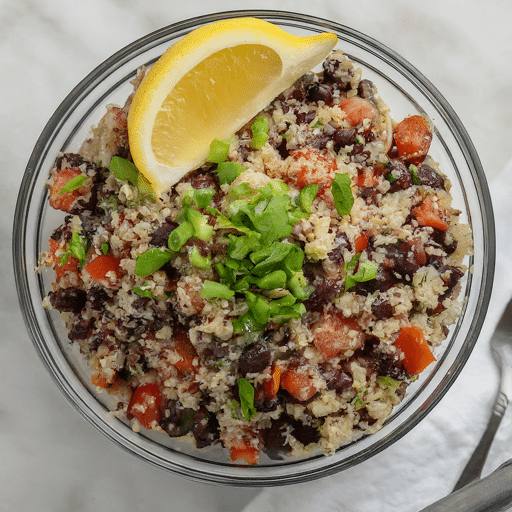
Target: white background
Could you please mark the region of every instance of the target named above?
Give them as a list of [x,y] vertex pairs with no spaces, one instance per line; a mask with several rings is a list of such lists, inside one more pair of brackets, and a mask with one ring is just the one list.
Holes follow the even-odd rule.
[[[225,1],[115,0],[0,0],[0,369],[0,512],[184,511],[253,511],[338,510],[350,512],[419,510],[449,492],[485,426],[497,384],[497,371],[490,357],[486,339],[482,338],[460,378],[437,408],[416,429],[386,451],[360,466],[316,483],[269,491],[218,487],[194,483],[149,466],[109,442],[75,412],[51,380],[31,344],[19,310],[12,269],[11,240],[16,197],[28,158],[45,123],[70,90],[102,61],[132,41],[163,26],[215,10],[276,8],[319,16],[352,27],[382,42],[414,64],[445,96],[464,123],[481,158],[488,180],[508,183],[512,176],[498,176],[512,156],[512,4],[507,0],[433,0],[418,2],[407,0],[368,0],[361,2],[338,0]],[[484,473],[488,473],[512,455],[512,413],[505,417]],[[301,495],[302,507],[293,498]]]

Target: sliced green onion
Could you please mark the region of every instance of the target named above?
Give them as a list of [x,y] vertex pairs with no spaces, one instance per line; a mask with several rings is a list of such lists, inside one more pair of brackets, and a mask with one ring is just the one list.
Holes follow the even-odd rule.
[[302,271],[298,271],[288,281],[287,286],[293,295],[299,300],[306,300],[311,294],[314,288],[309,284]]
[[336,210],[340,216],[343,216],[349,214],[354,203],[354,199],[351,188],[351,180],[347,172],[343,174],[336,174],[334,179],[332,180],[331,191],[333,195]]
[[205,257],[201,255],[199,249],[194,245],[189,256],[189,261],[195,266],[199,268],[209,268],[211,265],[211,256],[209,255]]
[[252,270],[253,274],[258,276],[262,276],[273,270],[281,262],[285,259],[292,249],[293,245],[280,242],[273,242],[272,245],[265,248],[259,251],[254,252],[248,257],[256,264]]
[[172,255],[171,251],[161,249],[157,247],[153,247],[139,256],[136,261],[135,273],[136,275],[145,277],[154,273],[167,263],[171,259]]
[[207,161],[214,163],[219,163],[224,162],[227,158],[229,154],[230,145],[234,139],[232,136],[229,140],[223,140],[215,139],[211,142],[209,155]]
[[175,252],[179,251],[184,244],[194,235],[195,231],[194,226],[189,222],[183,222],[170,233],[168,240],[168,246],[170,250]]
[[80,188],[87,179],[87,175],[77,175],[66,182],[66,183],[60,190],[60,194],[65,194],[63,193],[71,192]]
[[420,179],[418,175],[418,169],[415,165],[411,164],[409,167],[409,171],[410,171],[413,177],[413,181],[414,185],[420,186],[422,184]]
[[208,217],[195,210],[191,208],[187,208],[185,215],[188,222],[193,226],[194,230],[194,236],[199,239],[204,240],[209,240],[212,235],[214,230],[213,226],[208,224]]
[[137,295],[141,297],[149,298],[153,298],[153,296],[151,292],[147,287],[143,286],[144,287],[135,287],[133,288],[133,292]]
[[87,240],[76,232],[72,232],[72,237],[70,243],[66,246],[71,255],[78,259],[81,267],[83,267],[85,263],[85,259],[86,253],[88,246]]
[[256,149],[260,148],[267,142],[269,135],[268,136],[269,128],[269,119],[264,116],[258,116],[254,121],[251,126],[252,136],[252,147]]
[[235,292],[228,287],[227,285],[213,281],[205,280],[200,294],[201,298],[222,298],[229,299],[233,298]]

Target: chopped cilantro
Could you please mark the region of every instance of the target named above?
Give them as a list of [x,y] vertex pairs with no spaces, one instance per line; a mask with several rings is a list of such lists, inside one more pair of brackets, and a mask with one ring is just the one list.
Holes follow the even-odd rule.
[[243,378],[239,378],[237,381],[238,389],[242,411],[244,417],[246,421],[249,421],[257,412],[254,405],[254,397],[255,391],[253,386],[247,379]]
[[[365,282],[376,278],[378,266],[377,264],[368,260],[359,261],[362,253],[357,253],[350,261],[345,264],[346,277],[345,278],[345,291],[346,291],[354,286],[359,282]],[[355,271],[357,267],[357,273]]]
[[223,140],[215,139],[211,142],[210,146],[210,150],[207,161],[214,163],[220,163],[226,161],[228,156],[231,143],[234,139],[234,137],[229,138],[231,139]]

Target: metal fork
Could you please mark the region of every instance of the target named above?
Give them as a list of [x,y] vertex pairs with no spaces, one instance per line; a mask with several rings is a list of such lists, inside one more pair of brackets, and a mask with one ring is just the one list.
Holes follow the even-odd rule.
[[455,491],[463,487],[473,481],[479,479],[490,448],[495,435],[508,405],[512,399],[512,299],[507,306],[498,324],[491,340],[491,349],[499,365],[501,372],[501,381],[500,388],[494,403],[490,419],[480,441],[464,469],[453,490]]

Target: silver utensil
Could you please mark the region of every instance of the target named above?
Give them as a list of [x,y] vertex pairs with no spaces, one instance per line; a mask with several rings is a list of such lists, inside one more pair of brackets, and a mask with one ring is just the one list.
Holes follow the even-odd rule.
[[501,318],[491,339],[491,348],[501,370],[501,381],[500,388],[494,403],[490,419],[480,441],[468,462],[455,486],[453,491],[456,491],[476,480],[480,479],[483,467],[493,440],[508,405],[512,399],[512,299],[508,304]]
[[512,503],[512,459],[505,463],[492,473],[482,479],[475,480],[465,487],[454,492],[431,505],[421,510],[421,512],[503,512],[510,511],[510,507]]

